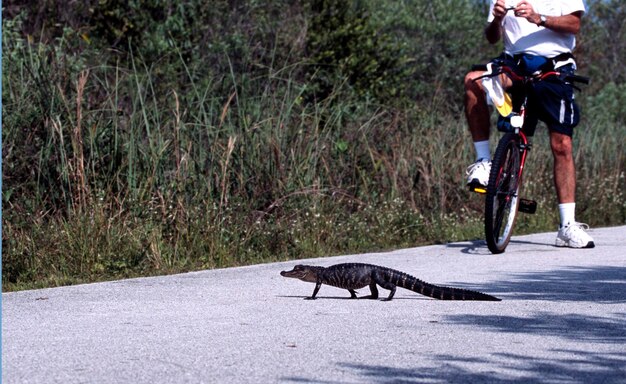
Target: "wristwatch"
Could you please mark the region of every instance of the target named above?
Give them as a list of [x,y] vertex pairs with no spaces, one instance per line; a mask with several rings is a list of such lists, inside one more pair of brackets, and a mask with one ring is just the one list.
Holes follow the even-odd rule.
[[545,27],[546,21],[547,21],[547,17],[544,15],[540,15],[540,23],[537,25],[544,27]]

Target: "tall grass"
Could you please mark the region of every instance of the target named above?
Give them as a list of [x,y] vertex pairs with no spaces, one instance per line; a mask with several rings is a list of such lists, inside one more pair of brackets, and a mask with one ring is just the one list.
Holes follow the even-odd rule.
[[[309,85],[297,80],[306,63],[277,64],[261,71],[241,71],[230,64],[228,72],[213,72],[209,66],[187,61],[175,49],[170,58],[181,71],[173,73],[181,78],[174,82],[158,63],[149,63],[134,51],[127,63],[87,65],[94,58],[70,55],[63,45],[38,44],[14,35],[5,41],[3,67],[3,290],[8,290],[68,284],[121,277],[156,274],[352,252],[369,251],[430,243],[482,238],[483,199],[464,190],[464,170],[474,157],[460,105],[435,92],[430,99],[401,107],[376,104],[354,96],[347,82],[339,83],[325,101],[310,103],[305,96]],[[595,95],[580,94],[584,117],[576,133],[579,220],[595,225],[623,224],[626,218],[624,128],[623,117],[606,102],[624,96],[624,86],[618,84]],[[537,133],[525,180],[525,195],[540,201],[540,213],[520,219],[518,233],[554,229],[557,218],[549,148],[544,130]]]

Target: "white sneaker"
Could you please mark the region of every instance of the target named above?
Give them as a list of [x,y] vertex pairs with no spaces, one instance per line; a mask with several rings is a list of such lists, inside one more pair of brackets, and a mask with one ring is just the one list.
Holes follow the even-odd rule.
[[474,184],[478,184],[484,186],[482,187],[487,187],[489,180],[490,171],[491,167],[491,160],[483,158],[477,161],[468,167],[466,171],[467,181],[468,185]]
[[575,222],[575,223],[560,228],[557,236],[555,245],[558,247],[583,248],[594,248],[595,245],[593,240],[590,235],[584,231],[590,228],[587,224]]

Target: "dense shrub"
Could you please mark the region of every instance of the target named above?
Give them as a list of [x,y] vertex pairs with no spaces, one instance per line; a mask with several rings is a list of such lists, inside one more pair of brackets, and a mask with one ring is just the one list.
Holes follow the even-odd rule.
[[339,0],[311,0],[311,20],[307,32],[306,56],[309,61],[306,74],[313,100],[323,100],[336,91],[336,87],[345,82],[356,94],[364,99],[371,99],[388,104],[407,97],[407,81],[413,69],[409,64],[409,58],[402,44],[385,31],[377,30],[363,1],[350,2]]

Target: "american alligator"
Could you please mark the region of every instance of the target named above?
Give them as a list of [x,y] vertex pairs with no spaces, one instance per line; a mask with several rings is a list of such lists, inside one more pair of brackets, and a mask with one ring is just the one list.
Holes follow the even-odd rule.
[[315,283],[316,286],[311,297],[306,299],[315,299],[321,285],[325,284],[349,290],[352,299],[357,299],[355,290],[369,286],[372,295],[361,298],[378,299],[377,285],[390,291],[389,296],[384,301],[391,301],[398,286],[432,298],[443,300],[465,300],[498,301],[502,299],[483,293],[464,289],[438,286],[425,282],[405,273],[392,269],[375,265],[359,263],[344,263],[327,267],[304,265],[297,265],[290,271],[282,271],[281,275],[285,277],[294,278],[307,282]]

